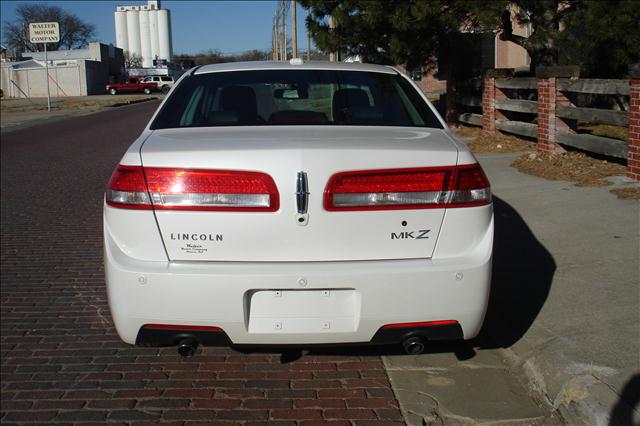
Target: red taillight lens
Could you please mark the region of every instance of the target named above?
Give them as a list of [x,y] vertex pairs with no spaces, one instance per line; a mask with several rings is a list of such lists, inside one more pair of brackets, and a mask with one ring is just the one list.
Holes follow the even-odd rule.
[[152,207],[146,185],[142,166],[127,166],[119,165],[111,176],[106,193],[106,201],[108,205],[115,207],[134,209],[151,209]]
[[106,197],[107,203],[114,207],[141,209],[203,210],[264,211],[276,211],[279,207],[279,195],[273,179],[268,175],[258,172],[213,170],[162,168],[143,168],[139,166],[119,166],[109,181]]
[[491,201],[489,183],[478,164],[454,167],[418,168],[343,172],[332,176],[325,189],[324,200],[325,209],[331,211],[359,210],[419,209],[469,206],[486,204]]
[[214,170],[159,168],[144,168],[145,174],[151,199],[155,209],[194,210],[270,211],[276,211],[279,207],[279,196],[275,183],[269,175],[259,172]]
[[429,327],[435,326],[450,325],[455,325],[459,323],[455,320],[437,320],[439,321],[416,322],[387,324],[382,327],[383,329],[402,328]]
[[472,164],[470,165],[464,165],[456,167],[454,184],[450,196],[447,207],[466,207],[484,205],[491,202],[491,197],[490,184],[487,178],[479,164]]

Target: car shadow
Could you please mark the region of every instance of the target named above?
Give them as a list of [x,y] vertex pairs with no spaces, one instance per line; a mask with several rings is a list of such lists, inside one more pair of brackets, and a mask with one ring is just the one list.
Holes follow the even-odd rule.
[[617,402],[612,409],[609,422],[609,426],[624,426],[634,424],[634,412],[638,412],[640,409],[640,374],[634,374],[624,386]]
[[536,319],[548,297],[556,267],[555,261],[551,254],[535,236],[518,212],[502,199],[494,196],[495,231],[492,284],[488,309],[482,329],[474,342],[474,346],[482,348],[510,347],[521,339]]
[[[489,303],[484,323],[478,337],[468,341],[433,341],[428,343],[425,353],[454,353],[459,360],[472,359],[478,350],[510,347],[520,340],[536,319],[548,296],[556,268],[556,264],[550,253],[538,240],[517,211],[502,199],[494,196],[495,234],[494,243],[492,284]],[[312,347],[305,350],[289,348],[280,351],[275,348],[249,347],[239,347],[233,348],[243,353],[281,352],[281,362],[294,361],[305,354],[335,356],[345,355],[360,356],[398,355],[404,353],[399,344],[387,346],[355,346]]]

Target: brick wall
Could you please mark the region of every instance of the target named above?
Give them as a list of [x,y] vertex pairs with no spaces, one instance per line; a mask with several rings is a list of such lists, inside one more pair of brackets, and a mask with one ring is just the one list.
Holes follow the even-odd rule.
[[446,90],[446,80],[437,80],[434,76],[430,75],[425,75],[421,80],[416,82],[416,83],[424,92],[429,93],[444,93]]

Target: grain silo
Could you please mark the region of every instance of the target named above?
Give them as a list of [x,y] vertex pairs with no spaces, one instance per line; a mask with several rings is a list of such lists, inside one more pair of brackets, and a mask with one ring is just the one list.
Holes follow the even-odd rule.
[[139,10],[128,10],[126,14],[127,18],[127,22],[128,44],[129,52],[133,55],[142,56],[141,45],[141,37],[139,17]]
[[128,51],[128,39],[127,22],[126,11],[118,10],[115,13],[116,42],[116,46],[123,49],[123,51]]
[[170,15],[169,10],[164,9],[160,9],[158,12],[158,24],[159,44],[160,58],[167,58],[171,57],[172,53],[171,32],[171,26]]
[[131,54],[142,57],[142,67],[147,68],[154,66],[154,60],[170,62],[172,58],[172,46],[170,10],[160,8],[160,0],[149,0],[145,6],[117,6],[115,13],[116,46]]

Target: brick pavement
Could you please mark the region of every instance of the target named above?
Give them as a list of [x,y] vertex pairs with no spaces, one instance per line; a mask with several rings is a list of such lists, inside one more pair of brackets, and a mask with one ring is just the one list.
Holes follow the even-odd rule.
[[290,362],[280,353],[253,352],[243,353],[227,348],[202,348],[194,359],[181,359],[172,348],[137,348],[122,343],[116,334],[109,313],[103,280],[101,211],[103,187],[125,149],[142,128],[158,103],[152,102],[2,134],[0,145],[2,166],[1,241],[1,424],[190,424],[260,424],[271,420],[275,424],[312,424],[330,421],[340,424],[402,424],[402,418],[379,356],[365,351],[326,351],[303,356]]

